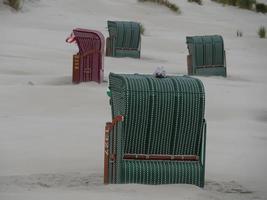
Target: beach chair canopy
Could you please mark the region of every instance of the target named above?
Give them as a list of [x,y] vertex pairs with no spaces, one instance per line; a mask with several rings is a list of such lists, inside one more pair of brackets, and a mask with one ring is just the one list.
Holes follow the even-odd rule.
[[[205,122],[204,118],[205,100],[204,89],[200,80],[186,76],[171,76],[164,78],[156,78],[150,75],[110,74],[111,107],[112,111],[113,123],[109,124],[107,130],[110,130],[109,138],[109,164],[105,166],[109,168],[108,177],[105,182],[114,183],[133,183],[156,184],[186,183],[198,185],[202,187],[204,183],[205,157],[205,134]],[[122,116],[120,120],[116,120],[118,116]]]

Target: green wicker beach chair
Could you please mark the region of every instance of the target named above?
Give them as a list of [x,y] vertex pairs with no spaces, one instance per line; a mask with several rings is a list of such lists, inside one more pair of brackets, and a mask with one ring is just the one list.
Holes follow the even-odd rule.
[[187,76],[168,76],[164,78],[156,78],[152,75],[126,74],[115,74],[111,73],[109,77],[110,100],[113,121],[106,123],[105,134],[105,151],[104,174],[104,183],[130,183],[153,184],[173,184],[177,183],[192,184],[202,187],[204,186],[206,125],[204,117],[205,103],[205,97],[203,84],[200,80]]
[[223,38],[218,35],[213,35],[211,36],[200,36],[186,37],[186,41],[189,51],[189,55],[187,56],[188,72],[189,75],[193,75],[214,76],[222,76],[227,77],[226,68],[226,62],[224,46]]
[[127,57],[140,58],[141,39],[140,28],[140,24],[135,22],[119,21],[109,21],[107,22],[108,24],[109,36],[106,41],[106,56],[119,57]]

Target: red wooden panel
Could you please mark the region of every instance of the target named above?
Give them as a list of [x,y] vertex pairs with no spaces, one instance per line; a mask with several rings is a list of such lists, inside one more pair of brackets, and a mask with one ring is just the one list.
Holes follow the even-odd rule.
[[[78,56],[79,55],[80,56],[79,67],[79,75],[73,72],[73,76],[75,74],[75,78],[73,77],[74,82],[78,82],[95,81],[99,83],[103,82],[104,65],[103,67],[104,61],[104,57],[103,59],[105,41],[104,36],[98,31],[78,28],[73,30],[73,34],[76,42],[79,48]],[[73,67],[74,69],[74,64]]]
[[80,58],[79,54],[75,54],[74,56],[73,54],[73,77],[72,75],[73,79],[73,83],[79,83],[80,81]]

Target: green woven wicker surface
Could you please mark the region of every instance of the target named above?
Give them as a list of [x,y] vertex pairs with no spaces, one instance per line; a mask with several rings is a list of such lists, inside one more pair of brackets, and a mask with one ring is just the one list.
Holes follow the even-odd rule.
[[[186,37],[186,42],[188,46],[190,56],[191,54],[192,56],[192,70],[193,74],[200,75],[208,75],[206,76],[215,75],[226,76],[226,65],[223,39],[221,36],[217,35],[213,35],[211,36],[200,36]],[[212,67],[217,68],[222,67],[220,68],[225,68],[225,69],[219,70],[213,70]],[[200,70],[196,70],[199,68],[206,68],[208,69]]]
[[109,55],[108,53],[108,56],[121,57],[129,57],[140,58],[140,45],[141,39],[140,28],[140,24],[135,22],[119,21],[108,21],[108,27],[110,38],[108,42],[107,43],[107,47],[112,50],[111,51]]
[[124,115],[124,120],[114,130],[114,138],[115,144],[110,150],[116,152],[116,164],[111,164],[114,168],[110,182],[117,183],[141,183],[150,184],[173,183],[188,183],[203,186],[204,182],[204,160],[191,162],[171,161],[158,161],[124,160],[123,154],[149,154],[172,155],[196,155],[203,158],[204,154],[200,154],[203,147],[204,106],[205,102],[204,89],[200,80],[186,76],[182,76],[162,78],[156,78],[150,75],[129,75],[110,74],[110,82],[112,113],[112,117],[119,115]]
[[163,161],[140,161],[124,160],[122,168],[121,183],[131,183],[154,184],[169,184],[182,183],[193,184],[201,186],[203,184],[201,175],[203,174],[203,168],[199,162],[185,162]]

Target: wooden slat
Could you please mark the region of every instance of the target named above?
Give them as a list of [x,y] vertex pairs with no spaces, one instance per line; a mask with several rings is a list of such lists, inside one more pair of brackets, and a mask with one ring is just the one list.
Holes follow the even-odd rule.
[[109,176],[109,172],[108,174],[109,170],[109,128],[111,125],[111,123],[109,122],[107,122],[105,128],[105,138],[104,145],[105,143],[104,148],[104,184],[108,184]]
[[199,160],[199,156],[195,155],[171,155],[153,154],[125,154],[123,158],[123,159],[140,160],[169,160],[186,161],[197,161]]
[[74,56],[73,54],[73,75],[72,79],[73,83],[79,83],[80,81],[80,56],[79,54],[75,54]]
[[197,68],[202,68],[215,67],[225,67],[222,65],[203,65],[201,66],[197,66]]

